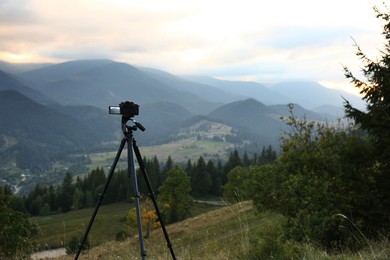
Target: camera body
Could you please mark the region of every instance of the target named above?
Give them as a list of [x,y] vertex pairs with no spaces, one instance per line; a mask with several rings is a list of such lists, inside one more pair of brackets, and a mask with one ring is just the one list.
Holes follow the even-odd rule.
[[122,116],[131,118],[135,116],[135,115],[139,115],[139,105],[132,102],[127,101],[119,103],[119,106],[109,106],[109,114],[113,114],[122,115]]

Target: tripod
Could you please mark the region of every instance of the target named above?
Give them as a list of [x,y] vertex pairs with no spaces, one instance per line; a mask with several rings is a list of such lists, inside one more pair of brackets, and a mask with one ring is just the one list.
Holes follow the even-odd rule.
[[[77,260],[82,250],[87,239],[88,235],[101,204],[117,164],[121,155],[121,153],[126,143],[127,143],[128,176],[132,181],[133,194],[135,199],[135,204],[137,219],[137,223],[140,247],[140,253],[142,260],[144,260],[146,256],[146,252],[144,248],[144,244],[142,228],[142,219],[140,207],[140,194],[138,190],[137,177],[135,169],[133,150],[135,154],[145,182],[148,189],[149,195],[152,201],[164,234],[166,242],[171,254],[172,259],[176,259],[169,237],[161,216],[156,199],[149,180],[142,157],[133,135],[133,131],[140,129],[141,131],[145,131],[145,129],[142,125],[131,118],[131,117],[122,115],[122,129],[124,136],[121,142],[115,158],[107,178],[107,180],[91,218],[78,249],[75,260]],[[126,123],[130,120],[134,124],[129,127]]]

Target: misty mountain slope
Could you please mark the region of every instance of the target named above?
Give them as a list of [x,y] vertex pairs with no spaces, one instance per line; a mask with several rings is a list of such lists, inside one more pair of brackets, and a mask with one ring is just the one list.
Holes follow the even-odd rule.
[[41,169],[46,167],[55,160],[59,158],[68,152],[73,151],[73,152],[85,149],[101,141],[101,136],[98,131],[69,116],[43,105],[39,104],[15,91],[0,91],[0,137],[3,141],[3,145],[0,148],[0,158],[8,158],[10,161],[15,160],[18,167],[22,168]]
[[183,76],[187,79],[190,80],[215,87],[237,97],[235,100],[241,100],[247,98],[253,98],[267,105],[274,104],[284,104],[288,103],[288,98],[281,93],[276,92],[268,88],[261,84],[254,82],[239,81],[235,81],[219,80],[211,77],[205,76]]
[[355,105],[359,107],[363,104],[362,100],[358,97],[349,93],[332,89],[327,88],[318,83],[309,81],[293,81],[289,82],[282,82],[273,85],[269,88],[279,93],[289,97],[288,103],[296,103],[306,108],[310,109],[324,105],[331,105],[341,107],[344,101],[342,97],[343,97],[350,101]]
[[71,78],[79,74],[97,67],[114,62],[110,60],[77,60],[51,65],[17,74],[26,81],[30,85],[35,88],[39,90],[43,89],[46,85],[55,82],[66,79]]
[[[336,119],[336,117],[332,115],[332,110],[331,113],[326,113],[323,111],[315,111],[306,109],[301,106],[297,104],[293,104],[293,109],[292,111],[294,116],[300,118],[305,118],[310,121],[328,121],[326,120],[332,121]],[[286,117],[290,116],[289,108],[288,105],[270,105],[269,107],[275,111],[281,116]]]
[[211,118],[219,120],[230,123],[235,125],[245,127],[249,131],[263,136],[267,136],[271,138],[277,138],[280,132],[284,125],[276,111],[253,99],[246,99],[248,100],[234,102],[223,106],[217,109],[208,115]]
[[[150,103],[161,102],[167,102],[174,103],[187,107],[191,110],[197,112],[204,108],[206,101],[191,93],[177,90],[167,85],[153,77],[147,75],[138,69],[128,64],[104,60],[88,61],[71,62],[64,65],[68,70],[61,76],[60,67],[54,66],[56,68],[49,67],[39,70],[37,75],[33,74],[38,71],[30,71],[27,78],[27,73],[23,74],[26,80],[36,79],[35,84],[41,81],[40,89],[47,95],[62,104],[69,105],[90,105],[105,108],[111,105],[116,105],[123,101],[127,100],[132,101],[141,105]],[[51,82],[44,79],[38,80],[41,77],[55,70],[54,76],[51,76]],[[70,68],[75,64],[77,68]],[[55,78],[60,80],[54,80]]]
[[32,89],[25,85],[16,78],[16,76],[11,75],[2,71],[0,71],[0,91],[9,90],[13,90],[17,91],[26,96],[40,103],[50,103],[54,102],[52,101],[44,95],[38,91]]
[[237,97],[233,95],[229,94],[223,90],[209,85],[188,80],[168,73],[167,72],[151,68],[141,68],[141,70],[152,77],[154,77],[161,82],[175,89],[183,91],[187,91],[196,95],[210,102],[228,103],[229,102],[236,101]]
[[134,119],[140,122],[146,129],[146,131],[136,135],[142,141],[142,145],[152,145],[165,143],[175,139],[174,135],[179,128],[182,123],[193,116],[189,111],[182,107],[176,104],[164,102],[158,102],[151,104],[147,104],[143,106],[140,106],[140,112],[138,117],[137,115]]
[[323,106],[316,107],[312,109],[312,111],[325,115],[330,115],[330,118],[342,118],[345,116],[345,112],[343,107],[339,106],[327,105],[321,105]]
[[35,69],[41,68],[46,66],[53,65],[49,63],[15,63],[5,62],[0,60],[0,70],[8,73],[15,74],[24,72],[29,71]]
[[52,105],[51,108],[65,115],[69,116],[83,124],[93,129],[93,134],[99,137],[99,141],[113,140],[115,135],[120,129],[120,123],[118,123],[118,118],[108,113],[108,109],[104,110],[93,106],[80,105],[76,106],[72,106]]

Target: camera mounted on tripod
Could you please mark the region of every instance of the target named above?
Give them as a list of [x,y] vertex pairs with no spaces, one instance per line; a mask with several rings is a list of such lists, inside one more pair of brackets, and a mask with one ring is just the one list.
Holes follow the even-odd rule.
[[[138,122],[137,122],[133,119],[132,119],[135,115],[139,115],[139,105],[129,101],[124,101],[119,104],[119,106],[109,106],[109,114],[122,115],[122,130],[124,134],[125,134],[134,130],[140,129],[141,131],[145,131],[145,128]],[[130,120],[135,124],[133,126],[129,126],[125,124]]]
[[119,106],[109,106],[109,114],[111,114],[122,115],[123,117],[130,118],[134,117],[135,115],[139,115],[139,105],[129,101],[125,101],[120,103]]
[[[132,178],[132,188],[135,204],[137,218],[138,236],[140,244],[140,253],[142,260],[145,260],[146,254],[144,247],[144,243],[142,229],[142,216],[140,206],[140,197],[138,189],[136,169],[134,163],[134,157],[133,153],[135,153],[141,172],[149,192],[149,195],[152,201],[166,241],[173,260],[176,260],[175,254],[166,229],[149,179],[145,167],[140,151],[133,136],[133,132],[139,128],[142,132],[146,129],[139,123],[131,118],[139,114],[139,105],[128,101],[126,101],[119,104],[119,106],[109,106],[109,114],[122,115],[122,130],[124,135],[117,153],[108,175],[107,180],[91,218],[82,238],[76,255],[75,260],[79,257],[87,239],[88,235],[101,204],[107,190],[108,186],[125,145],[127,142],[127,148],[128,176]],[[129,127],[126,123],[130,120],[134,124]]]

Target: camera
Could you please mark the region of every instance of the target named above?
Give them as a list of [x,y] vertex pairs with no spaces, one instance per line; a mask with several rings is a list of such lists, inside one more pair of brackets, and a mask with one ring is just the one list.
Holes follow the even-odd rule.
[[139,105],[132,102],[127,101],[119,103],[119,106],[109,106],[109,114],[114,114],[121,115],[125,117],[129,117],[130,118],[136,116],[134,115],[139,115]]

